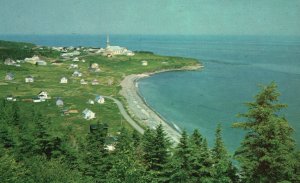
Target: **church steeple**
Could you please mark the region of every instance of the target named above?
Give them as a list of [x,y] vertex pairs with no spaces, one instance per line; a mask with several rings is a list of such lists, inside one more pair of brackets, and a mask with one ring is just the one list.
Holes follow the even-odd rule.
[[107,33],[107,35],[106,47],[109,47],[110,45],[109,39],[109,35]]

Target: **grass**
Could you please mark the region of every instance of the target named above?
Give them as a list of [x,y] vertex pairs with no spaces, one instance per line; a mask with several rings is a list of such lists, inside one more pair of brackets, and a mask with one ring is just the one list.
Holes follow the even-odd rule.
[[[138,53],[133,57],[123,56],[115,56],[111,58],[104,57],[100,55],[85,55],[80,57],[87,62],[75,62],[79,65],[79,70],[84,75],[80,78],[72,77],[73,69],[69,69],[69,65],[74,63],[70,60],[62,62],[62,65],[52,65],[49,61],[47,66],[37,66],[27,63],[22,64],[21,67],[9,66],[0,63],[0,97],[3,98],[9,95],[17,96],[21,99],[31,98],[37,95],[41,91],[47,91],[52,98],[43,103],[37,103],[19,102],[22,110],[26,113],[29,105],[34,105],[45,112],[52,119],[51,128],[57,133],[61,133],[72,128],[77,135],[84,135],[88,130],[90,124],[96,123],[96,121],[105,122],[109,125],[109,133],[113,135],[123,126],[126,128],[131,128],[122,117],[116,105],[111,100],[106,100],[104,104],[97,104],[93,105],[87,104],[88,99],[94,99],[96,95],[104,95],[113,96],[117,98],[123,98],[118,94],[121,88],[119,84],[126,75],[170,69],[179,68],[198,64],[197,60],[187,58],[163,56],[156,55],[149,53]],[[65,103],[64,108],[75,109],[80,112],[77,114],[71,114],[66,116],[62,115],[62,109],[56,106],[55,103],[57,97],[61,97]],[[81,113],[86,107],[96,113],[96,119],[88,121],[83,118]],[[102,72],[96,73],[90,72],[88,68],[91,63],[98,63]],[[7,72],[12,72],[15,76],[14,81],[5,81],[4,78]],[[29,75],[34,76],[35,83],[25,83],[25,77]],[[52,60],[57,59],[57,53],[51,52],[45,60]],[[68,84],[60,84],[60,79],[64,76],[69,79]],[[90,83],[92,79],[96,79],[101,83],[93,87]],[[85,79],[90,84],[86,85],[80,85],[80,79]],[[141,61],[148,60],[148,66],[142,66]],[[108,81],[113,79],[113,84],[109,86]],[[0,47],[4,47],[0,43]]]

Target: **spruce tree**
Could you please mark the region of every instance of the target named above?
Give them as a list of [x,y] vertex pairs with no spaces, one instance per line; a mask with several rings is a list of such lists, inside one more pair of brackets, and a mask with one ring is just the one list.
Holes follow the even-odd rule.
[[231,171],[233,170],[231,162],[229,158],[229,156],[223,142],[221,134],[221,126],[219,123],[216,130],[215,139],[215,144],[213,150],[212,148],[212,153],[214,162],[213,169],[213,182],[221,182],[228,183],[232,182],[230,175]]
[[192,153],[191,160],[191,170],[190,175],[194,182],[201,182],[205,183],[208,182],[212,182],[212,171],[213,161],[211,153],[208,147],[208,145],[206,139],[202,137],[202,136],[198,130],[196,129],[191,136],[190,141]]
[[285,181],[296,182],[295,177],[295,164],[298,163],[294,157],[295,149],[295,143],[292,137],[293,130],[289,125],[287,120],[282,116],[280,112],[286,105],[278,103],[279,92],[277,91],[277,87],[275,83],[272,83],[268,85],[261,88],[263,89],[255,96],[255,101],[253,102],[247,103],[248,111],[240,116],[246,118],[245,122],[234,123],[234,127],[243,129],[247,131],[247,133],[242,143],[240,148],[236,151],[235,156],[241,165],[244,182],[278,182]]
[[89,176],[94,178],[95,182],[105,182],[106,180],[106,174],[109,170],[111,165],[109,164],[108,157],[108,151],[105,147],[105,141],[107,137],[108,129],[108,128],[107,124],[105,124],[98,123],[97,128],[90,132],[87,136],[87,142],[85,149],[86,153],[84,159],[84,168],[83,166],[84,175]]
[[153,131],[149,129],[145,130],[143,138],[142,149],[143,147],[143,156],[144,162],[150,174],[150,176],[153,176],[155,182],[164,182],[168,177],[165,176],[166,166],[170,158],[170,154],[169,149],[171,144],[165,133],[161,124],[157,126],[156,130]]
[[191,163],[192,157],[191,159],[192,153],[192,151],[189,142],[189,138],[185,130],[182,133],[179,144],[177,145],[174,156],[172,158],[173,163],[172,164],[172,169],[171,182],[179,182],[184,183],[189,182],[193,182],[191,179],[190,175],[191,173]]

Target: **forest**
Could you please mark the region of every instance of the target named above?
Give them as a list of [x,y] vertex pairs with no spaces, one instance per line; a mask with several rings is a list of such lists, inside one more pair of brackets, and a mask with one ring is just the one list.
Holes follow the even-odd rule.
[[[213,147],[209,147],[206,140],[197,129],[190,134],[183,130],[179,144],[172,144],[160,124],[156,129],[147,129],[143,135],[125,128],[121,128],[117,136],[113,137],[108,135],[109,125],[101,121],[91,126],[84,137],[78,136],[72,129],[63,133],[57,133],[51,130],[51,117],[47,116],[47,112],[34,106],[23,108],[22,103],[2,100],[0,104],[0,182],[46,182],[100,182],[118,183],[125,182],[131,183],[136,182],[176,182],[189,183],[198,182],[211,183],[261,182],[271,183],[275,182],[288,183],[300,182],[300,154],[296,147],[292,129],[280,111],[287,106],[279,102],[279,94],[275,82],[263,87],[255,97],[254,101],[247,103],[248,111],[240,116],[242,122],[234,122],[232,127],[245,130],[246,134],[240,146],[232,156],[227,151],[222,139],[222,125],[217,125],[215,133],[215,142]],[[109,150],[108,145],[114,145],[114,150]]]

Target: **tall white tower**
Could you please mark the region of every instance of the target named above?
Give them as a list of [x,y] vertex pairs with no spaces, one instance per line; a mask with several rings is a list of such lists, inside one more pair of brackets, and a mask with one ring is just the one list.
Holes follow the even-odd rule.
[[110,45],[109,40],[109,35],[107,33],[107,38],[106,45],[107,49]]

